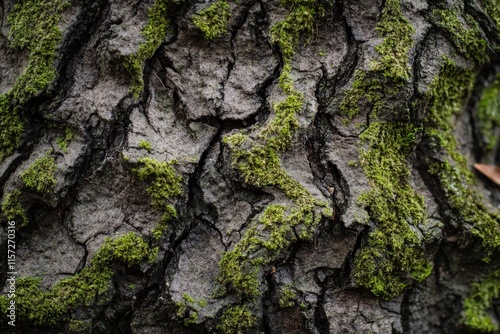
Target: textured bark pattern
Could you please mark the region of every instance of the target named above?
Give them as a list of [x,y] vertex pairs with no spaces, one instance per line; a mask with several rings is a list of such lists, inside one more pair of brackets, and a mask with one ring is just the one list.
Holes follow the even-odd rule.
[[[485,87],[493,86],[499,67],[500,21],[491,9],[498,5],[492,0],[402,1],[396,6],[411,28],[408,47],[395,45],[406,40],[383,25],[384,16],[395,17],[392,0],[335,0],[316,3],[313,33],[302,32],[291,62],[290,78],[304,102],[296,116],[298,126],[288,147],[278,152],[282,169],[318,202],[327,203],[323,215],[314,204],[311,212],[318,221],[307,236],[304,222],[284,233],[285,242],[272,252],[262,244],[244,249],[246,258],[239,263],[257,277],[257,294],[242,292],[230,281],[221,279],[221,258],[241,243],[249,230],[271,237],[259,220],[269,205],[282,205],[292,211],[296,203],[286,196],[283,187],[269,183],[256,187],[233,162],[236,150],[226,138],[240,132],[258,144],[260,131],[276,117],[275,104],[289,96],[280,86],[278,79],[287,60],[278,44],[272,42],[271,28],[298,5],[298,1],[282,6],[278,0],[242,0],[229,2],[230,14],[226,33],[209,40],[193,23],[193,17],[211,4],[206,2],[171,2],[168,7],[169,29],[155,54],[142,64],[144,89],[136,99],[131,92],[134,81],[126,60],[146,42],[143,33],[153,1],[97,0],[71,0],[58,23],[63,35],[54,55],[55,79],[21,103],[14,102],[25,127],[20,144],[0,163],[0,179],[4,204],[10,193],[16,195],[28,221],[22,228],[17,214],[17,277],[41,277],[40,290],[50,291],[57,283],[90,267],[93,259],[105,243],[106,237],[116,238],[131,232],[159,249],[157,261],[131,261],[114,254],[106,263],[113,274],[105,289],[85,303],[75,302],[52,322],[31,317],[33,311],[19,299],[15,331],[3,314],[0,331],[23,333],[276,333],[455,333],[468,331],[463,319],[464,304],[473,283],[481,281],[500,266],[494,241],[492,246],[474,229],[475,223],[458,211],[453,190],[432,167],[452,155],[432,138],[431,95],[447,61],[469,71],[470,87],[452,78],[452,86],[462,87],[450,123],[458,151],[465,157],[468,170],[476,162],[500,165],[500,148],[490,141],[498,136],[499,124],[491,123],[489,140],[481,130],[485,121],[478,116],[478,103]],[[402,176],[394,184],[408,185],[409,192],[422,200],[422,217],[415,222],[417,207],[394,213],[413,240],[407,249],[372,248],[376,231],[384,231],[384,217],[375,210],[376,199],[387,199],[389,209],[400,210],[401,199],[383,190],[370,192],[376,185],[377,162],[386,155],[367,161],[364,153],[392,145],[388,129],[389,144],[376,134],[375,122],[402,128],[408,125],[409,143],[397,145],[394,166],[404,166],[401,174],[382,174]],[[152,231],[164,215],[147,192],[154,178],[137,176],[143,156],[170,163],[181,178],[182,194],[168,199],[178,215],[169,221],[161,239],[152,238]],[[0,10],[0,93],[7,94],[28,64],[29,50],[11,46],[9,15],[18,1],[3,1]],[[46,193],[28,187],[25,173],[37,160],[51,155],[56,165],[54,187]],[[500,205],[500,189],[477,173],[474,186],[461,179],[457,182],[480,192],[489,218],[498,223],[494,212]],[[383,272],[381,286],[361,271],[373,259],[383,258],[396,267]],[[0,282],[7,291],[7,231],[2,224]],[[493,293],[487,313],[491,322],[498,323],[498,294]],[[238,310],[238,304],[249,313],[232,319],[241,324],[230,326],[228,310]],[[383,275],[393,276],[399,287],[388,291]],[[2,221],[8,221],[8,206],[4,205]],[[456,16],[444,20],[441,16],[451,11]],[[404,268],[406,260],[413,261],[408,270]],[[385,40],[396,44],[380,47]],[[407,251],[409,260],[398,257]]]

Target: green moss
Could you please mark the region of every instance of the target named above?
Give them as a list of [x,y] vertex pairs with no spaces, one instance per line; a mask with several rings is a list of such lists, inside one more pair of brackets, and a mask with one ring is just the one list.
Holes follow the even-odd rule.
[[[282,5],[290,7],[290,13],[282,20],[276,23],[271,29],[271,40],[279,46],[282,52],[285,64],[291,61],[298,45],[300,36],[303,34],[308,36],[313,32],[316,13],[316,2],[309,0],[282,0]],[[281,72],[286,74],[286,71]]]
[[223,140],[231,149],[233,167],[238,170],[245,183],[257,188],[272,187],[280,189],[294,204],[286,205],[271,204],[254,220],[239,242],[229,251],[224,254],[220,262],[220,283],[232,289],[242,297],[255,297],[259,295],[259,274],[261,266],[271,263],[296,239],[296,233],[300,239],[310,240],[321,218],[321,211],[326,205],[315,200],[308,190],[287,174],[281,165],[279,153],[284,151],[291,146],[294,134],[299,126],[297,115],[303,108],[304,100],[303,95],[294,89],[291,77],[291,62],[300,37],[312,33],[316,11],[316,3],[312,1],[284,1],[283,4],[290,7],[290,14],[271,28],[271,40],[279,46],[283,55],[284,65],[279,79],[280,87],[288,97],[274,105],[275,116],[258,132],[255,140],[241,133],[233,134]]
[[22,206],[19,199],[21,192],[16,189],[10,193],[6,194],[1,206],[2,212],[6,219],[10,221],[15,221],[18,226],[21,227],[26,226],[29,222],[27,217],[25,211]]
[[499,75],[493,84],[485,88],[481,95],[477,111],[477,117],[480,122],[479,128],[482,136],[486,142],[486,150],[492,150],[497,144],[499,139],[494,130],[500,125],[500,77]]
[[27,187],[40,193],[49,194],[53,192],[56,184],[55,173],[57,166],[54,159],[51,155],[46,155],[45,157],[37,159],[33,164],[21,173],[21,177],[24,183]]
[[[299,238],[306,240],[311,238],[321,218],[320,208],[326,206],[314,199],[310,193],[299,183],[290,177],[283,169],[280,164],[279,157],[275,150],[270,146],[255,146],[250,150],[245,150],[233,145],[232,152],[233,164],[244,178],[245,182],[256,187],[262,187],[273,186],[279,188],[295,205],[288,206],[273,204],[269,205],[258,218],[254,225],[246,231],[242,238],[233,249],[225,253],[220,263],[221,274],[219,279],[222,284],[229,285],[242,295],[249,296],[255,296],[259,295],[258,284],[258,267],[271,262],[296,239],[294,231],[297,227],[300,231],[298,234]],[[253,254],[261,248],[261,255]],[[226,143],[234,142],[230,136]]]
[[500,229],[498,225],[500,218],[496,213],[489,213],[482,202],[473,189],[473,175],[468,167],[466,159],[460,154],[454,134],[454,117],[462,112],[464,101],[471,91],[474,81],[474,76],[471,71],[458,68],[453,62],[446,60],[440,74],[430,87],[428,94],[428,112],[426,128],[426,134],[435,147],[441,150],[443,154],[439,156],[428,157],[429,172],[437,177],[441,184],[447,203],[457,215],[455,219],[460,222],[466,224],[466,229],[473,235],[481,239],[487,256],[500,247]]
[[299,93],[293,89],[293,83],[290,76],[291,70],[291,62],[296,49],[299,43],[299,39],[303,35],[309,36],[313,32],[316,13],[316,2],[309,0],[283,0],[281,5],[290,6],[290,13],[282,20],[271,27],[271,41],[280,47],[283,57],[284,65],[279,78],[280,85],[286,94],[291,95],[299,95]]
[[295,289],[290,285],[286,285],[282,287],[280,291],[279,304],[281,308],[285,308],[294,306],[297,297]]
[[492,307],[493,300],[500,298],[500,270],[496,270],[490,274],[487,278],[478,283],[473,284],[469,295],[464,302],[464,309],[462,321],[468,328],[474,331],[482,333],[497,333],[499,328],[497,324],[493,322],[488,314],[488,310]]
[[125,66],[132,76],[132,85],[131,92],[134,98],[138,98],[142,92],[144,87],[143,74],[143,65],[146,60],[152,57],[161,44],[165,36],[169,23],[167,18],[170,2],[169,0],[155,0],[154,4],[148,9],[148,21],[142,32],[143,37],[147,40],[140,45],[137,52],[129,56],[125,62]]
[[142,180],[150,182],[150,184],[147,191],[151,198],[153,206],[158,210],[164,214],[158,224],[153,230],[153,237],[157,239],[161,238],[168,222],[176,217],[176,213],[175,209],[169,202],[171,198],[182,194],[181,177],[176,172],[171,163],[161,162],[151,158],[146,157],[138,159],[138,163],[144,166],[138,169],[133,169],[133,172]]
[[230,9],[227,1],[223,0],[217,0],[212,4],[208,7],[204,9],[198,14],[194,15],[193,20],[193,24],[204,33],[205,37],[210,40],[218,37],[222,35],[227,32],[227,28],[228,22],[230,15]]
[[21,75],[16,81],[9,92],[0,95],[0,161],[12,154],[19,144],[24,130],[24,123],[21,118],[19,107],[46,88],[54,79],[56,75],[54,64],[56,46],[61,42],[62,34],[58,26],[61,14],[68,4],[65,0],[27,0],[25,1],[17,2],[7,19],[11,27],[9,35],[11,46],[26,49],[29,53],[27,66]]
[[284,100],[279,102],[274,105],[275,117],[263,129],[260,134],[260,137],[264,139],[267,143],[266,147],[276,152],[287,150],[291,144],[293,134],[298,127],[297,115],[303,107],[303,95],[297,92],[293,92]]
[[340,104],[340,109],[342,113],[346,117],[344,121],[344,125],[347,125],[347,123],[359,114],[360,105],[368,104],[371,111],[372,109],[375,116],[384,105],[383,96],[384,98],[383,84],[380,80],[377,73],[364,71],[360,70],[356,70],[354,77],[354,81],[350,89],[344,92],[344,97]]
[[243,297],[255,297],[259,295],[259,277],[260,267],[273,261],[292,243],[296,241],[296,235],[301,239],[310,240],[321,218],[321,214],[315,210],[314,204],[297,204],[302,200],[311,200],[309,193],[307,198],[302,198],[297,201],[295,206],[287,206],[272,204],[267,207],[252,227],[247,230],[244,235],[234,248],[224,254],[220,262],[221,273],[219,279],[222,284],[228,285]]
[[451,38],[451,39],[460,53],[466,57],[481,63],[487,61],[487,43],[481,33],[478,23],[468,14],[464,14],[465,21],[460,20],[459,17],[460,13],[456,10],[446,9],[435,9],[433,12],[434,19],[438,27],[442,28]]
[[9,100],[11,95],[0,94],[0,161],[3,161],[7,156],[11,155],[18,146],[21,140],[24,129],[24,123],[21,118],[19,108],[14,108]]
[[[432,268],[424,256],[422,242],[409,224],[417,226],[423,222],[425,210],[422,198],[416,194],[409,182],[410,177],[408,159],[418,128],[410,124],[372,122],[360,137],[366,147],[360,150],[360,164],[370,182],[371,190],[361,195],[358,201],[366,207],[376,228],[371,232],[366,243],[357,256],[355,262],[355,278],[357,283],[367,288],[378,297],[385,299],[393,298],[401,293],[408,284],[422,280],[429,275]],[[401,89],[410,76],[408,53],[414,42],[413,37],[415,30],[402,14],[399,0],[386,1],[377,28],[380,37],[384,38],[382,43],[375,48],[381,57],[372,62],[369,71],[357,70],[351,88],[345,91],[339,108],[346,117],[345,123],[357,116],[361,108],[371,111],[370,119],[375,119],[380,111],[387,108],[386,98]]]
[[[410,73],[408,53],[413,43],[413,35],[415,30],[408,21],[402,14],[399,0],[387,0],[383,9],[381,18],[376,28],[380,37],[383,37],[383,42],[374,49],[380,54],[380,58],[371,62],[371,67],[369,71],[359,70],[355,71],[354,80],[352,86],[344,92],[344,97],[340,105],[340,109],[346,117],[344,125],[358,115],[360,106],[366,106],[366,109],[372,110],[372,115],[376,116],[378,111],[385,105],[383,100],[386,94],[385,90],[390,89],[400,89],[404,83],[409,77]],[[383,74],[383,79],[379,78]]]
[[368,145],[360,150],[360,163],[370,183],[371,190],[361,195],[358,201],[367,208],[371,218],[376,225],[376,229],[370,233],[367,243],[360,251],[356,258],[355,265],[355,277],[357,283],[369,289],[377,296],[384,299],[389,299],[399,295],[408,284],[425,279],[430,273],[433,266],[424,258],[422,242],[410,226],[422,224],[425,214],[423,199],[415,193],[409,182],[410,172],[408,165],[408,157],[412,150],[415,140],[416,132],[420,130],[411,124],[403,123],[391,123],[373,122],[360,138]]
[[64,153],[68,153],[68,144],[74,139],[75,135],[74,129],[69,126],[65,128],[65,132],[63,137],[60,137],[56,139],[56,143]]
[[348,161],[348,166],[353,167],[358,167],[358,161],[354,160],[350,160],[352,161]]
[[28,0],[16,3],[8,17],[8,21],[11,25],[10,33],[11,43],[13,47],[25,48],[29,51],[28,64],[21,76],[15,83],[12,89],[13,98],[20,104],[25,103],[30,97],[34,96],[47,87],[49,83],[53,81],[56,75],[56,71],[54,67],[55,52],[56,46],[62,41],[62,34],[58,26],[62,13],[69,3],[64,0]]
[[184,294],[182,300],[176,303],[177,312],[177,316],[182,322],[186,327],[192,324],[196,324],[198,321],[198,315],[199,309],[207,306],[206,300],[201,300],[197,301],[192,298],[189,294]]
[[249,309],[245,306],[238,305],[236,306],[228,307],[223,313],[221,317],[220,322],[217,326],[218,331],[223,334],[242,334],[244,333],[255,324],[255,319]]
[[412,36],[415,32],[415,30],[401,12],[400,5],[400,0],[387,0],[383,9],[381,18],[377,26],[377,30],[384,39],[382,44],[378,45],[375,49],[381,56],[381,59],[376,61],[372,64],[373,70],[380,71],[387,77],[396,80],[408,80],[410,73],[408,63],[408,51],[413,44],[413,40]]
[[158,248],[150,248],[147,242],[143,239],[135,234],[130,232],[118,238],[113,239],[108,237],[104,241],[104,243],[94,257],[92,261],[98,266],[104,267],[105,266],[113,261],[118,261],[130,267],[138,265],[142,261],[146,259],[151,263],[155,262],[157,258]]
[[151,143],[147,141],[144,140],[139,143],[139,147],[148,151],[149,152],[151,152],[152,148]]
[[498,0],[482,0],[481,3],[483,3],[484,8],[487,14],[494,23],[497,31],[497,35],[500,36],[500,1]]
[[73,332],[84,333],[90,333],[92,330],[92,325],[90,322],[86,321],[79,320],[75,320],[71,319],[69,325],[69,330]]
[[[48,326],[57,324],[70,318],[69,314],[77,307],[90,307],[102,297],[108,289],[113,273],[109,267],[112,262],[117,261],[121,262],[128,266],[135,266],[145,260],[154,261],[157,256],[158,249],[149,247],[143,239],[132,232],[115,239],[107,238],[102,246],[96,253],[90,265],[72,277],[60,280],[52,289],[45,291],[40,288],[41,279],[32,277],[18,278],[16,282],[16,314],[19,319],[30,320],[36,325]],[[0,305],[2,305],[2,312],[6,314],[6,296],[0,296]]]

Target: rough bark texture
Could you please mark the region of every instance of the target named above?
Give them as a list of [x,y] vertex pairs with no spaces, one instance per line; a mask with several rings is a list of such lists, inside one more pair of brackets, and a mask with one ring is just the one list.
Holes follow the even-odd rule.
[[[70,0],[67,5],[58,0],[3,0],[0,9],[0,119],[1,129],[0,170],[2,210],[0,282],[3,286],[1,331],[23,333],[355,333],[445,333],[498,331],[500,286],[498,267],[500,189],[471,168],[474,162],[500,164],[499,126],[500,88],[500,3],[496,0],[437,1],[357,0],[251,0],[203,2],[179,1]],[[7,231],[8,221],[16,221],[16,328],[8,324],[8,299]]]

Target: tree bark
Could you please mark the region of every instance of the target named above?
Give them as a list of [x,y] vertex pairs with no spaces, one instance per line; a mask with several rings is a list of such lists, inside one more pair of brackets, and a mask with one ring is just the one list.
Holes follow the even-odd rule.
[[[0,281],[3,285],[1,332],[9,333],[425,333],[498,332],[500,285],[500,242],[500,187],[473,168],[474,163],[500,165],[500,3],[496,0],[439,1],[357,0],[243,0],[226,2],[87,0],[2,1],[0,45],[0,172],[2,212]],[[15,328],[11,308],[15,301]]]

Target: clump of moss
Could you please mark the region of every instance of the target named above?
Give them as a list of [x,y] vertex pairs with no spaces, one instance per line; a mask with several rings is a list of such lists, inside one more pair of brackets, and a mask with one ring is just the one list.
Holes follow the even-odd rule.
[[374,70],[383,72],[386,77],[396,80],[407,80],[410,74],[408,64],[408,51],[413,44],[413,40],[412,36],[415,32],[415,30],[405,17],[401,14],[400,0],[388,0],[385,4],[380,21],[376,28],[379,33],[384,39],[382,44],[378,45],[375,49],[383,58],[374,62],[372,66]]
[[150,184],[147,191],[151,198],[153,207],[163,213],[163,215],[159,223],[153,231],[153,237],[157,239],[161,238],[168,222],[176,217],[176,210],[169,202],[172,197],[182,194],[181,182],[182,178],[177,174],[171,163],[161,162],[151,158],[146,157],[138,159],[138,163],[144,166],[138,169],[133,169],[133,172],[142,180],[150,181]]
[[294,306],[297,297],[296,292],[290,285],[286,285],[281,288],[280,293],[279,304],[281,308],[285,308]]
[[52,193],[56,184],[55,173],[57,166],[54,159],[51,155],[45,155],[47,156],[38,159],[29,167],[24,171],[20,175],[24,183],[27,187],[36,191],[40,193],[47,194]]
[[500,36],[500,1],[498,0],[481,0],[483,1],[479,1],[484,4],[483,5],[487,14],[491,18],[495,25],[495,27],[497,31],[497,35]]
[[426,134],[433,145],[443,151],[444,155],[440,157],[428,157],[429,169],[430,174],[436,176],[440,182],[448,205],[458,214],[456,219],[467,224],[467,230],[473,235],[481,239],[488,258],[489,254],[500,247],[500,229],[498,225],[500,218],[498,214],[490,213],[486,208],[473,189],[473,175],[469,169],[465,158],[460,154],[454,134],[454,117],[462,111],[463,102],[470,92],[474,82],[474,76],[471,71],[458,68],[451,60],[445,60],[440,74],[430,87],[428,94],[428,110]]
[[241,296],[248,297],[255,297],[259,295],[259,281],[258,276],[260,266],[270,263],[278,257],[283,250],[296,240],[295,229],[300,227],[298,237],[304,240],[309,240],[321,218],[321,214],[315,212],[314,204],[292,207],[274,204],[270,204],[264,211],[258,219],[258,223],[246,231],[244,235],[234,248],[224,254],[220,262],[221,273],[219,279],[222,284],[228,285]]
[[146,259],[151,263],[155,262],[157,258],[158,248],[151,248],[145,240],[135,234],[130,232],[118,238],[114,239],[108,237],[104,241],[104,243],[94,257],[92,261],[97,265],[104,266],[114,261],[119,261],[130,267],[137,265],[142,261]]
[[255,319],[249,309],[245,306],[238,305],[236,306],[228,307],[223,313],[221,317],[220,322],[217,326],[218,331],[223,334],[242,334],[244,333],[255,324]]
[[[60,280],[52,289],[45,291],[40,288],[41,278],[27,277],[16,279],[16,314],[21,319],[30,319],[35,325],[52,326],[69,319],[69,315],[76,307],[91,306],[108,290],[113,273],[109,265],[116,260],[128,266],[135,266],[145,260],[154,261],[157,257],[158,248],[150,248],[146,241],[132,232],[115,239],[107,238],[102,246],[96,253],[90,265],[72,277]],[[8,301],[6,296],[0,296],[0,303],[3,313],[7,312]]]
[[55,49],[62,39],[62,34],[58,26],[61,14],[69,4],[63,0],[27,0],[15,4],[7,19],[11,27],[9,35],[11,46],[26,49],[29,53],[27,66],[10,91],[5,94],[0,94],[0,161],[12,154],[19,144],[24,130],[24,125],[20,113],[20,106],[44,89],[53,81],[56,75],[56,71],[54,67]]
[[[380,59],[374,60],[369,71],[357,70],[354,76],[354,81],[350,89],[345,91],[343,100],[340,105],[340,109],[346,117],[345,124],[359,114],[359,108],[360,104],[367,102],[374,115],[384,106],[385,87],[391,87],[395,89],[399,89],[409,77],[410,73],[408,53],[413,43],[413,35],[415,31],[409,22],[402,14],[399,0],[390,0],[385,2],[381,18],[376,28],[380,37],[384,38],[382,43],[374,48],[381,55]],[[383,74],[383,80],[379,77]]]
[[90,333],[92,330],[92,324],[88,321],[76,320],[72,319],[70,321],[68,329],[73,332],[84,333]]
[[290,7],[290,12],[284,19],[276,23],[271,29],[271,36],[272,42],[277,44],[280,46],[285,62],[291,61],[298,45],[301,34],[309,35],[313,32],[316,12],[316,5],[314,1],[308,0],[304,1],[292,0],[282,0],[282,5]]
[[18,146],[21,140],[24,129],[24,124],[20,115],[19,108],[14,108],[9,100],[9,96],[4,94],[0,94],[0,161],[3,161],[7,156],[11,155]]
[[446,31],[450,36],[458,51],[468,58],[481,63],[487,60],[487,43],[481,34],[481,32],[478,24],[469,14],[465,14],[465,23],[459,19],[459,12],[451,9],[434,9],[433,15],[438,26]]
[[198,320],[198,312],[200,307],[206,307],[207,305],[206,300],[201,300],[197,301],[192,298],[189,294],[184,294],[181,301],[176,302],[177,311],[177,315],[181,320],[182,318],[182,322],[186,327],[192,324],[196,324]]
[[140,45],[138,51],[127,58],[125,62],[125,66],[132,76],[132,84],[131,92],[134,98],[138,98],[144,88],[143,73],[143,62],[152,57],[164,39],[169,22],[167,18],[169,5],[169,0],[156,0],[153,5],[148,11],[148,21],[142,32],[142,34],[146,39],[144,43]]
[[477,117],[481,123],[479,128],[483,137],[486,141],[486,149],[491,150],[496,146],[499,140],[494,131],[496,127],[500,126],[500,75],[492,85],[485,88],[481,95],[477,111]]
[[64,136],[57,138],[55,142],[65,154],[68,152],[68,144],[74,139],[75,135],[74,129],[69,126],[65,128],[65,131]]
[[2,203],[1,207],[3,214],[7,220],[12,221],[16,221],[16,222],[20,228],[27,225],[29,221],[19,199],[21,192],[16,189],[11,192],[5,195],[4,201]]
[[[409,182],[410,174],[408,166],[408,158],[419,129],[411,124],[372,122],[360,137],[366,148],[361,148],[359,163],[370,182],[371,190],[361,195],[357,200],[367,208],[376,227],[370,234],[366,244],[355,258],[355,278],[357,283],[367,288],[380,298],[389,299],[399,295],[408,284],[422,280],[430,274],[432,267],[425,258],[421,241],[409,224],[420,225],[424,218],[425,210],[422,198],[416,194]],[[413,43],[414,28],[402,14],[399,0],[390,0],[385,3],[377,29],[384,41],[374,49],[382,56],[371,63],[371,68],[367,71],[359,70],[355,73],[353,85],[346,92],[340,106],[341,111],[346,117],[345,123],[357,116],[362,105],[372,112],[370,118],[375,119],[379,111],[386,106],[386,96],[393,96],[394,92],[401,88],[410,75],[408,63],[408,53]]]
[[193,20],[193,24],[204,33],[205,37],[210,40],[218,37],[225,33],[227,30],[228,21],[230,16],[230,9],[227,1],[223,0],[217,0],[212,4],[208,7],[204,9],[198,14],[194,15]]
[[492,321],[487,312],[492,306],[493,300],[500,297],[500,270],[496,270],[483,280],[481,282],[473,284],[469,295],[464,302],[464,311],[462,321],[468,328],[474,331],[482,333],[494,333],[498,332],[498,325]]
[[[271,186],[279,188],[295,205],[288,206],[272,204],[268,206],[258,218],[255,225],[246,231],[244,235],[234,248],[224,254],[220,262],[221,274],[219,280],[222,284],[229,285],[240,294],[246,296],[255,296],[259,295],[258,284],[258,267],[271,262],[296,239],[295,229],[299,228],[298,238],[307,240],[311,238],[315,229],[321,218],[318,208],[323,208],[327,205],[318,201],[298,182],[290,177],[281,166],[278,152],[288,146],[291,142],[292,127],[284,131],[276,125],[291,124],[286,122],[275,123],[271,121],[270,126],[264,128],[261,133],[261,137],[266,141],[265,145],[253,144],[250,149],[245,149],[248,139],[240,134],[228,137],[224,141],[232,148],[232,163],[238,170],[246,183],[256,187],[267,187]],[[253,254],[261,248],[261,255]]]
[[58,27],[58,23],[62,13],[69,3],[64,0],[29,0],[16,3],[7,20],[11,25],[10,35],[11,39],[11,45],[15,47],[26,48],[29,52],[28,64],[20,78],[17,79],[12,89],[13,97],[21,104],[25,103],[29,98],[35,95],[48,86],[49,83],[53,81],[56,75],[56,71],[54,67],[55,51],[56,46],[62,39],[62,33]]
[[354,75],[354,81],[352,85],[345,93],[340,105],[340,110],[345,117],[344,124],[345,126],[351,120],[359,114],[359,108],[360,104],[368,103],[375,116],[384,105],[383,96],[384,96],[383,89],[383,84],[375,73],[357,70]]
[[151,143],[147,141],[143,140],[139,143],[139,147],[148,151],[149,152],[151,152],[152,148]]
[[357,283],[369,289],[377,296],[384,299],[390,299],[400,294],[409,282],[424,280],[431,273],[432,265],[425,259],[419,236],[411,229],[410,224],[417,226],[423,222],[425,211],[423,200],[412,188],[409,183],[410,173],[408,166],[408,156],[415,141],[415,134],[420,130],[411,124],[373,122],[362,134],[361,139],[367,143],[368,147],[360,150],[360,163],[370,183],[371,190],[361,195],[358,200],[362,204],[367,207],[371,218],[376,223],[376,229],[370,233],[367,243],[356,257],[355,266],[355,277]]

